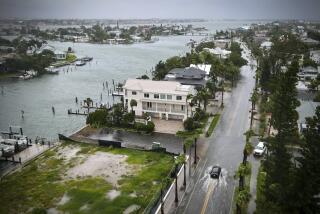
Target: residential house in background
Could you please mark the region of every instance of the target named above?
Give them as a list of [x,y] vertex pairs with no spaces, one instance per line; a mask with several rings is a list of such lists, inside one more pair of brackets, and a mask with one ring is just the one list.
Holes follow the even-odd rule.
[[205,86],[206,82],[206,78],[207,76],[206,71],[202,70],[198,68],[192,67],[188,67],[186,68],[175,68],[168,72],[164,79],[166,81],[174,81],[178,82],[183,85],[191,85],[196,87],[200,87]]
[[207,51],[212,54],[216,56],[217,58],[221,59],[225,59],[229,57],[231,53],[231,51],[226,50],[219,47],[217,47],[213,49],[207,48],[202,49],[205,51]]
[[152,117],[164,119],[185,120],[191,113],[189,105],[187,99],[188,94],[195,94],[194,86],[183,85],[177,82],[169,81],[156,81],[150,80],[132,79],[128,79],[123,87],[124,91],[124,100],[125,106],[131,109],[130,102],[133,99],[137,101],[137,106],[132,107],[136,116],[143,116],[144,113],[149,113]]
[[54,54],[55,59],[60,60],[65,60],[66,58],[66,52],[62,51],[56,50],[56,48],[50,45],[45,45],[43,46],[38,50],[35,52],[39,54],[46,50],[52,51]]
[[66,60],[66,53],[62,51],[56,50],[54,51],[55,59],[58,60]]
[[211,66],[211,64],[190,64],[190,67],[196,68],[202,70],[206,72],[206,77],[207,79],[210,73],[212,64]]
[[313,50],[315,51],[310,51],[310,58],[314,61],[319,65],[320,65],[320,50]]
[[300,80],[304,80],[304,81],[308,80],[312,80],[316,78],[317,76],[318,74],[319,76],[319,71],[320,67],[316,68],[311,66],[309,66],[301,68],[299,72],[298,73],[298,77]]
[[271,41],[267,41],[263,42],[260,46],[260,48],[269,50],[269,48],[270,50],[273,44]]
[[230,47],[231,43],[231,40],[229,39],[220,39],[212,41],[214,42],[215,47],[218,47],[222,49]]

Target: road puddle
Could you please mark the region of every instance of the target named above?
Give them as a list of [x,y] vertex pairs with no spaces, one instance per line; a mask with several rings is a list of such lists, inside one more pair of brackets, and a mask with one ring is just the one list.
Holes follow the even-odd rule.
[[207,192],[208,191],[210,186],[215,189],[217,188],[221,189],[225,189],[223,188],[227,187],[227,178],[228,174],[227,170],[223,168],[221,169],[221,173],[219,179],[212,178],[210,177],[210,173],[212,166],[211,166],[207,168],[206,169],[204,175],[199,181],[199,182],[201,185],[202,183],[201,188],[204,192]]

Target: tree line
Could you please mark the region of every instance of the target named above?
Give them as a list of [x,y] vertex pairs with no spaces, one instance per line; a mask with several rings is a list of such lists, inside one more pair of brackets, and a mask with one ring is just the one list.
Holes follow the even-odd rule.
[[[267,142],[267,154],[262,163],[258,178],[257,197],[257,213],[318,213],[320,209],[319,203],[320,183],[320,169],[319,165],[320,161],[320,107],[316,107],[315,116],[306,119],[307,123],[307,127],[302,136],[299,134],[297,122],[299,115],[296,109],[301,104],[297,98],[298,93],[296,87],[298,79],[297,74],[299,71],[299,55],[304,54],[308,51],[298,38],[289,33],[273,35],[272,39],[273,45],[270,51],[263,51],[257,57],[259,64],[257,72],[257,76],[263,99],[267,100],[267,111],[271,113],[271,118],[269,122],[269,131],[272,126],[276,131],[275,135],[265,139]],[[297,156],[288,149],[293,145],[298,146]]]

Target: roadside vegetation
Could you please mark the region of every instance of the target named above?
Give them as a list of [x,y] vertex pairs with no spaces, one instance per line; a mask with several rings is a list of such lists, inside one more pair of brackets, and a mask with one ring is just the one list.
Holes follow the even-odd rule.
[[[270,50],[261,50],[257,44],[253,42],[251,31],[245,33],[243,38],[247,43],[253,54],[258,60],[257,80],[261,90],[260,97],[261,101],[259,106],[260,112],[260,131],[259,135],[262,137],[269,136],[264,139],[267,143],[267,153],[261,162],[261,166],[258,173],[257,188],[256,213],[316,213],[320,209],[317,197],[320,191],[320,187],[318,179],[320,173],[318,165],[320,161],[317,151],[320,151],[320,138],[319,134],[320,114],[320,106],[316,109],[314,117],[306,118],[307,124],[307,128],[302,135],[298,132],[298,128],[297,121],[299,116],[296,109],[301,104],[297,98],[298,93],[296,87],[298,79],[297,74],[301,65],[312,65],[312,63],[308,58],[309,47],[301,42],[299,38],[285,31],[278,27],[276,27],[268,33],[273,44]],[[298,154],[294,156],[287,148],[292,144],[299,147]],[[275,129],[276,133],[270,137],[268,132],[269,128]],[[302,64],[299,57],[303,55],[305,60]],[[271,116],[270,121],[266,121],[267,115]]]
[[[0,203],[0,213],[44,213],[51,208],[70,213],[121,213],[131,205],[137,205],[138,208],[137,213],[142,213],[156,192],[160,190],[163,178],[167,178],[174,165],[173,157],[164,153],[138,151],[136,150],[101,147],[87,144],[66,142],[54,149],[46,152],[41,156],[22,169],[4,178],[0,184],[0,194],[2,195]],[[121,177],[116,186],[108,182],[108,177],[101,176],[94,176],[76,177],[76,179],[71,179],[66,176],[68,172],[78,165],[86,162],[91,156],[97,153],[102,154],[108,154],[123,155],[127,156],[126,162],[134,171]],[[78,149],[76,154],[68,158],[68,154],[61,156],[62,151],[69,151],[67,148]],[[115,198],[109,198],[105,195],[112,190],[120,192]],[[62,200],[65,196],[66,200]]]
[[207,132],[206,133],[206,137],[210,137],[212,134],[212,133],[214,130],[220,118],[220,114],[216,114],[215,116],[214,114],[214,117],[211,122]]

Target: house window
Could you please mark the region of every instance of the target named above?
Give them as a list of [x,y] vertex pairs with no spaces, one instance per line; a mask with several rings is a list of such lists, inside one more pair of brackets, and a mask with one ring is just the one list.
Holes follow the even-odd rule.
[[147,108],[152,108],[152,103],[151,102],[147,102]]
[[138,93],[136,91],[132,91],[132,95],[136,95]]
[[160,99],[165,99],[166,98],[165,94],[161,94],[160,97]]
[[167,95],[167,100],[172,100],[172,95]]
[[149,98],[149,94],[148,93],[144,93],[144,97],[147,98]]
[[154,94],[154,99],[159,99],[159,94]]
[[184,105],[181,105],[181,111],[184,111]]
[[176,96],[176,100],[182,100],[182,96]]

